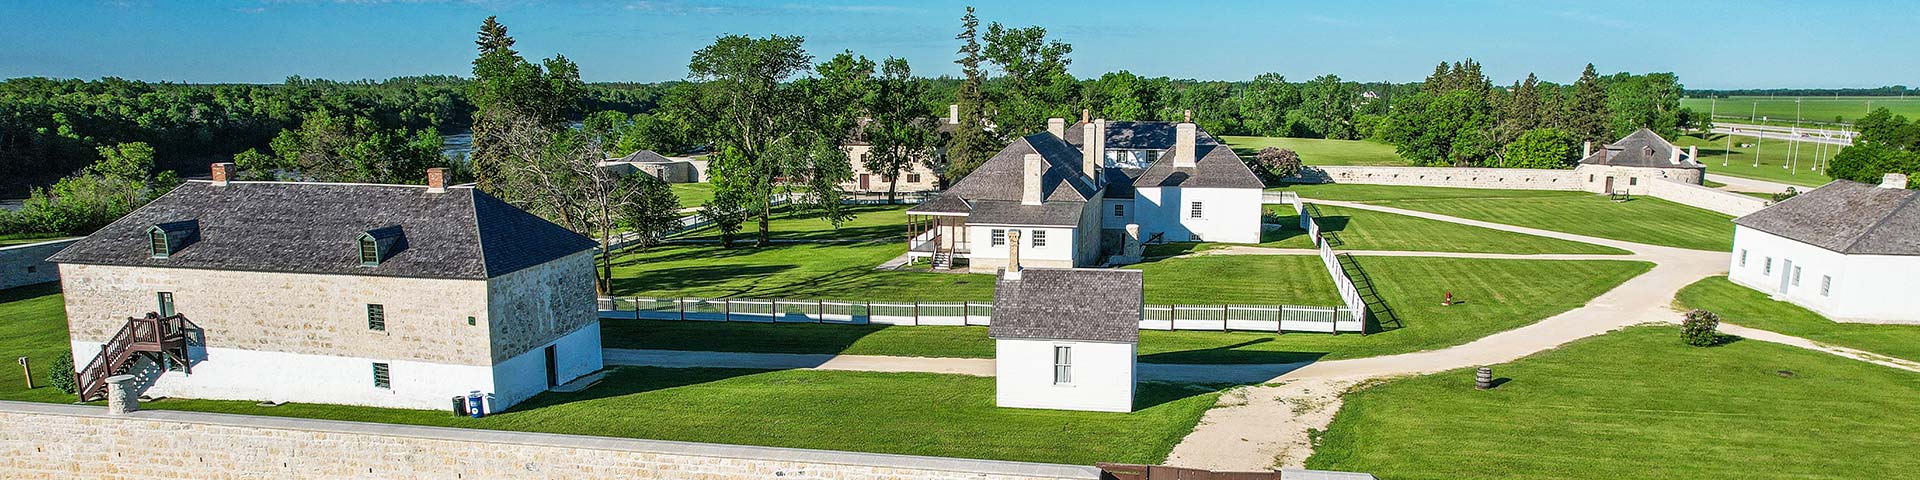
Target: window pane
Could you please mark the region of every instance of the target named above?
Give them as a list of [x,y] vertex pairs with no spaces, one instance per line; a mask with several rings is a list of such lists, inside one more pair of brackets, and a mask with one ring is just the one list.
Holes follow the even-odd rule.
[[373,383],[376,388],[390,388],[390,374],[389,365],[385,363],[374,363],[372,367],[373,371]]
[[385,324],[384,311],[384,306],[377,304],[370,304],[367,306],[368,324],[370,330],[380,331],[384,331]]
[[169,292],[159,292],[157,296],[158,298],[158,313],[163,317],[171,316],[175,314],[173,293]]

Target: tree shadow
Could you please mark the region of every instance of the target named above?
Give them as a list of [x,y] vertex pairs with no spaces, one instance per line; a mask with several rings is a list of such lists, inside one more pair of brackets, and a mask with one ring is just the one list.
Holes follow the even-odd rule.
[[[611,291],[621,295],[630,295],[635,292],[656,291],[680,291],[710,288],[736,281],[741,277],[764,277],[796,268],[792,265],[708,265],[681,267],[632,273],[612,279]],[[750,283],[746,288],[752,288]]]
[[0,304],[16,302],[61,293],[61,284],[56,281],[4,289],[0,289]]

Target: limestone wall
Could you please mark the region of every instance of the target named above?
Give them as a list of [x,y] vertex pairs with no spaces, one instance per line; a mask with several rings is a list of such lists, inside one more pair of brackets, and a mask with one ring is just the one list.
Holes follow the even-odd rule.
[[1051,480],[1100,478],[1093,467],[642,440],[167,411],[141,411],[122,416],[107,416],[103,407],[12,402],[0,403],[0,478],[103,479],[263,478],[430,478],[463,479],[516,478],[541,479],[604,478],[666,479],[925,480]]
[[79,239],[67,239],[47,242],[0,248],[0,289],[4,289],[27,285],[56,281],[60,277],[56,266],[44,260]]
[[1755,212],[1768,206],[1770,202],[1764,199],[1705,187],[1700,185],[1660,178],[1654,178],[1644,183],[1645,195],[1737,217]]
[[541,265],[521,270],[489,280],[487,288],[493,300],[486,317],[494,320],[486,323],[494,340],[491,353],[492,362],[500,362],[550,343],[563,336],[598,321],[595,284],[594,262],[596,250],[587,250]]
[[1500,189],[1546,190],[1582,190],[1583,186],[1572,170],[1434,167],[1370,166],[1306,166],[1296,176],[1285,180],[1291,183],[1330,183]]

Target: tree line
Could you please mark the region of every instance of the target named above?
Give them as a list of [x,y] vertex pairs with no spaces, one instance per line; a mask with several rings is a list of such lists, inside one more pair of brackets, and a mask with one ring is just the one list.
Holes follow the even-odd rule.
[[[1920,179],[1920,123],[1892,113],[1886,107],[1878,107],[1853,124],[1859,132],[1852,145],[1845,147],[1829,161],[1827,174],[1834,178],[1878,185],[1886,173],[1904,174],[1911,178]],[[1907,187],[1920,189],[1920,182],[1910,181]]]

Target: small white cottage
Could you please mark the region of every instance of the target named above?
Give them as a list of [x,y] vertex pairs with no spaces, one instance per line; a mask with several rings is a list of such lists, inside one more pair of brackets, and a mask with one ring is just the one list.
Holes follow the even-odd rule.
[[1920,295],[1914,295],[1914,285],[1920,284],[1920,192],[1908,189],[1906,177],[1891,173],[1879,186],[1840,180],[1735,220],[1736,227],[1729,278],[1732,282],[1772,294],[1775,298],[1801,305],[1835,320],[1881,323],[1920,323]]
[[[1143,302],[1143,276],[1138,270],[1051,268],[1021,269],[1016,246],[1010,268],[1001,274],[996,286],[994,314],[989,332],[996,344],[996,404],[1001,407],[1123,412],[1132,412],[1136,378],[1136,349]],[[1016,243],[1019,234],[1010,233]]]

